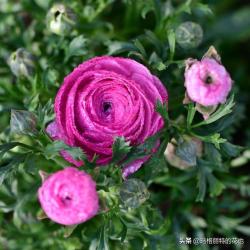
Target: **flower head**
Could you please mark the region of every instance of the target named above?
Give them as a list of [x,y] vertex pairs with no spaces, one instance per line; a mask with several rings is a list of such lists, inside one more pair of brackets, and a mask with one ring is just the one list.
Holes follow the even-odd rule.
[[69,34],[69,32],[71,32],[73,26],[75,25],[76,17],[73,11],[69,8],[62,4],[57,3],[52,6],[48,13],[47,17],[47,21],[48,27],[51,32],[56,34],[60,36],[64,36]]
[[33,75],[35,68],[35,57],[29,52],[23,48],[20,48],[13,52],[8,59],[8,63],[13,74],[18,77],[29,77]]
[[187,92],[189,98],[193,101],[201,105],[206,106],[212,106],[220,104],[225,102],[228,95],[232,87],[232,81],[229,74],[226,70],[223,65],[222,65],[216,60],[212,58],[206,58],[206,57],[200,61],[193,61],[191,65],[186,69],[185,74],[185,85]]
[[71,225],[78,224],[84,222],[88,220],[97,214],[99,206],[98,203],[98,196],[96,190],[96,185],[91,176],[73,167],[69,167],[51,175],[45,180],[41,186],[38,191],[38,197],[42,207],[47,216],[52,220],[60,224],[67,225]]
[[[91,59],[78,66],[75,70],[66,77],[56,97],[55,104],[55,108],[56,118],[55,122],[48,126],[47,131],[53,139],[63,140],[67,145],[81,147],[91,160],[96,153],[99,157],[96,163],[101,164],[107,164],[112,159],[112,145],[116,136],[122,136],[133,145],[137,145],[142,143],[149,137],[153,135],[163,127],[163,120],[159,114],[154,110],[158,99],[162,103],[167,102],[168,97],[167,92],[160,80],[149,72],[147,68],[134,60],[123,58],[103,56]],[[77,165],[81,165],[81,162],[77,162],[68,155],[63,153],[65,159]],[[131,171],[125,169],[128,174],[138,169],[142,163],[133,165]]]

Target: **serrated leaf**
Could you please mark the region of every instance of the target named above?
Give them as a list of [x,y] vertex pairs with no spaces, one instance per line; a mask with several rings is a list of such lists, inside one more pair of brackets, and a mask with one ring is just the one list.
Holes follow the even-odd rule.
[[168,124],[169,119],[168,112],[167,103],[163,103],[159,100],[157,100],[156,107],[156,112],[160,114],[164,120],[166,126],[167,122]]
[[28,111],[22,110],[16,110],[12,109],[11,112],[11,118],[10,123],[11,133],[15,134],[26,135],[32,135],[36,134],[37,130],[36,129],[36,125],[37,121],[36,116],[32,113]]
[[82,149],[78,147],[73,147],[66,145],[64,142],[57,140],[55,141],[54,141],[50,144],[47,145],[44,150],[44,154],[46,158],[51,159],[56,156],[57,156],[59,152],[63,150],[70,154],[75,160],[81,160],[86,159],[86,157]]
[[54,112],[54,106],[51,99],[49,99],[49,100],[44,106],[40,105],[38,107],[37,115],[38,119],[38,123],[42,129],[44,129],[47,123],[53,120],[55,115]]
[[16,155],[11,158],[11,159],[6,165],[0,166],[0,186],[6,178],[7,179],[8,179],[12,177],[17,171],[20,164],[24,162],[27,155],[25,154],[16,154]]
[[203,136],[192,134],[196,137],[205,142],[213,143],[217,149],[220,149],[220,144],[225,143],[226,141],[226,139],[222,138],[221,137],[219,133],[216,133],[211,135],[205,136]]
[[234,95],[231,95],[228,100],[227,100],[225,104],[221,104],[219,107],[208,119],[201,122],[192,126],[193,128],[205,125],[210,124],[218,120],[224,116],[232,112],[232,108],[233,108],[235,104],[234,101]]
[[130,143],[125,141],[125,138],[123,137],[116,137],[113,144],[112,149],[112,162],[117,163],[123,159],[124,159],[125,156],[130,152],[131,148],[129,145]]
[[156,133],[156,134],[146,139],[145,142],[137,146],[132,147],[130,151],[127,155],[126,159],[122,162],[122,167],[127,166],[127,165],[135,160],[142,159],[146,156],[148,156],[152,154],[152,150],[155,148],[160,137],[160,133]]
[[67,61],[70,57],[75,56],[81,56],[86,54],[87,52],[86,44],[87,40],[83,35],[79,35],[81,36],[76,37],[71,41],[67,50],[66,57],[65,56],[65,61]]

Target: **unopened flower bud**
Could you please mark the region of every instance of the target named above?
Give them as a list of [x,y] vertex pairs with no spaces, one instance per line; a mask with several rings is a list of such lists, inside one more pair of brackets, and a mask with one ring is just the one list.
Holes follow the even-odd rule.
[[200,157],[202,154],[203,147],[202,142],[198,139],[193,137],[189,137],[185,135],[185,140],[181,142],[183,143],[177,142],[173,137],[171,141],[172,142],[169,142],[166,149],[164,153],[166,160],[173,166],[180,169],[186,169],[196,165],[196,157]]
[[69,8],[62,4],[56,4],[52,6],[52,7],[49,11],[48,15],[47,16],[47,24],[50,31],[60,36],[64,36],[69,34],[75,24],[76,18],[76,16],[72,9]]
[[19,48],[19,49],[12,53],[9,58],[8,61],[8,63],[13,74],[18,77],[30,77],[34,74],[35,68],[35,57],[29,52],[23,48]]

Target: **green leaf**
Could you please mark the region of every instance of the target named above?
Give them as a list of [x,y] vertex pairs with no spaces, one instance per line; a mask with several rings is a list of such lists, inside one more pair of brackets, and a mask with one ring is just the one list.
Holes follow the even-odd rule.
[[71,226],[65,226],[64,231],[64,237],[67,238],[70,236],[77,227],[79,225],[75,225]]
[[233,108],[235,104],[234,101],[234,95],[232,94],[226,102],[225,104],[221,104],[219,107],[208,119],[201,122],[192,126],[193,128],[212,123],[218,120],[224,116],[232,112],[232,108]]
[[87,52],[86,44],[87,40],[83,35],[81,35],[79,36],[74,38],[70,43],[66,53],[65,62],[68,61],[69,58],[73,56],[81,56],[86,54]]
[[2,158],[5,154],[6,153],[10,150],[18,146],[21,147],[25,149],[30,149],[28,150],[34,149],[30,146],[22,143],[16,142],[9,142],[11,143],[7,143],[0,145],[0,158]]
[[47,159],[52,159],[56,156],[57,156],[59,152],[63,150],[70,154],[75,160],[85,160],[86,158],[86,157],[82,149],[78,147],[74,147],[66,145],[64,142],[60,141],[53,141],[52,143],[47,145],[44,150],[44,154]]
[[[218,165],[219,167],[222,163],[222,158],[220,153],[213,144],[209,143],[205,143],[205,153],[208,161],[212,159],[214,163]],[[222,147],[225,143],[222,143],[221,146]]]
[[186,214],[185,212],[185,218],[186,216],[189,222],[192,226],[194,228],[206,228],[207,226],[207,222],[201,217],[195,215],[191,213],[187,212]]
[[48,123],[49,122],[51,122],[54,118],[55,114],[54,113],[54,106],[51,99],[49,99],[49,100],[44,106],[40,105],[38,107],[37,113],[38,123],[41,128],[44,129]]
[[173,60],[174,55],[175,51],[175,33],[172,29],[168,31],[168,40],[170,52],[170,60]]
[[225,190],[225,185],[221,182],[215,177],[211,174],[211,173],[207,175],[207,179],[209,184],[209,188],[210,196],[213,197],[220,195],[222,192],[224,188]]
[[221,143],[221,148],[222,152],[228,156],[229,157],[235,157],[237,156],[242,152],[243,148],[243,147],[231,144],[232,143],[226,142],[222,144]]
[[225,143],[226,141],[226,139],[222,138],[221,137],[219,133],[211,134],[213,135],[203,136],[192,133],[192,135],[196,137],[205,142],[213,143],[217,149],[220,149],[220,144]]
[[150,12],[154,10],[154,6],[153,1],[149,0],[147,1],[146,2],[145,0],[144,5],[141,11],[141,15],[143,19],[145,19],[147,14]]
[[195,4],[195,8],[196,8],[201,11],[207,15],[213,15],[213,12],[209,6],[209,5],[201,3],[197,3]]
[[125,141],[125,138],[123,137],[116,137],[113,144],[112,149],[112,162],[117,163],[123,159],[124,159],[125,156],[130,152],[131,148],[129,145],[130,143]]
[[236,226],[235,230],[236,228],[236,232],[237,231],[245,235],[250,236],[250,226],[243,225],[240,225]]
[[181,14],[183,12],[187,12],[185,13],[191,14],[191,10],[190,6],[192,2],[192,0],[186,0],[185,3],[182,4],[176,9],[175,14],[178,15],[176,14]]
[[196,198],[196,202],[203,202],[204,199],[206,194],[206,172],[204,167],[200,164],[198,166],[198,176],[197,174],[198,182],[198,194]]
[[105,225],[103,226],[102,227],[102,228],[100,232],[98,243],[96,249],[97,250],[109,250],[108,240],[106,234],[107,233],[106,230],[106,225]]
[[152,52],[148,61],[149,65],[152,65],[153,68],[158,70],[159,71],[165,70],[166,68],[166,66],[160,57],[154,52]]
[[11,118],[10,123],[11,133],[15,134],[26,135],[32,135],[36,134],[37,130],[36,129],[36,125],[37,121],[36,116],[32,113],[28,111],[22,110],[16,110],[12,109],[11,112]]
[[146,50],[145,49],[143,45],[139,40],[140,39],[135,39],[134,42],[135,47],[136,47],[142,56],[142,58],[146,58],[147,56]]
[[122,241],[123,243],[126,238],[128,229],[127,231],[127,227],[122,219],[120,219],[122,225],[122,229],[119,235],[121,243]]
[[187,123],[187,128],[190,129],[194,118],[196,111],[196,107],[195,109],[194,103],[190,103],[188,104],[188,108]]
[[137,51],[139,51],[138,50],[134,44],[127,42],[114,41],[110,41],[106,43],[106,44],[108,48],[108,55],[114,55],[119,54],[124,52]]
[[162,117],[164,119],[165,125],[165,127],[167,123],[168,125],[169,118],[168,114],[168,110],[167,103],[163,103],[159,100],[157,100],[156,107],[156,112],[158,112]]
[[122,162],[122,165],[123,167],[127,165],[135,160],[142,159],[146,156],[148,156],[152,154],[152,150],[155,148],[160,137],[160,133],[159,132],[154,135],[146,139],[145,142],[137,146],[134,146],[127,155],[126,159]]
[[19,165],[24,162],[27,155],[25,154],[16,154],[16,155],[12,157],[10,161],[5,165],[0,166],[0,185],[2,184],[5,179],[10,179],[18,170]]

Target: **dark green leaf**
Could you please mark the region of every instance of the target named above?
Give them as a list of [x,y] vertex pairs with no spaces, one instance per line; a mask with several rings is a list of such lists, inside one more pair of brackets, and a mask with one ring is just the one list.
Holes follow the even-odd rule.
[[224,116],[232,112],[232,108],[233,108],[235,104],[234,101],[234,95],[232,94],[226,102],[225,104],[221,104],[219,107],[208,119],[201,122],[192,126],[193,128],[198,127],[200,126],[209,124],[214,122],[218,120]]
[[226,143],[221,144],[221,149],[223,152],[224,153],[229,157],[234,157],[238,156],[243,149],[244,148],[236,145],[234,145],[228,142],[224,142]]
[[74,38],[69,45],[66,55],[65,60],[66,62],[70,57],[75,56],[81,56],[86,54],[87,52],[86,43],[87,39],[82,35],[79,36]]
[[112,155],[112,162],[117,163],[123,159],[124,159],[125,156],[130,152],[131,148],[129,145],[130,143],[125,141],[125,138],[123,137],[116,137],[113,144],[112,149],[113,154]]
[[86,159],[86,157],[82,149],[78,147],[72,147],[65,144],[64,142],[60,141],[55,141],[47,145],[44,150],[44,155],[45,153],[46,158],[51,159],[56,156],[57,156],[60,151],[65,151],[71,155],[75,160],[82,160]]
[[13,110],[12,108],[11,113],[11,118],[10,123],[11,131],[13,134],[32,135],[36,134],[37,130],[36,129],[36,125],[37,121],[36,116],[32,113],[28,111],[22,110]]

